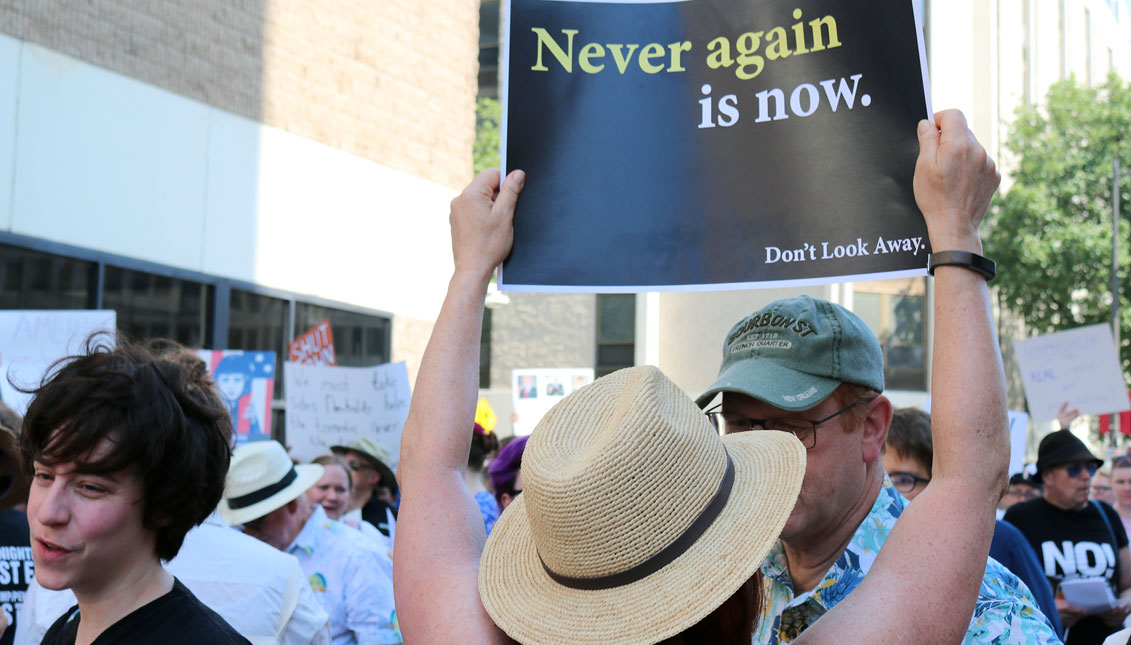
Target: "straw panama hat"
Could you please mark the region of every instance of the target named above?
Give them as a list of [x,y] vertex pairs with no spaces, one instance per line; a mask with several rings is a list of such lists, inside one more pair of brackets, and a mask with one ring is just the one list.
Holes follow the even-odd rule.
[[316,483],[323,475],[323,466],[316,464],[294,465],[282,445],[275,441],[262,441],[243,445],[234,451],[226,480],[224,496],[218,507],[219,513],[226,523],[232,526],[241,525],[264,516],[297,498]]
[[618,371],[570,394],[547,413],[529,438],[522,462],[523,492],[500,517],[484,547],[479,576],[480,597],[489,615],[508,636],[525,643],[652,643],[676,635],[713,612],[758,570],[793,509],[804,475],[806,450],[792,434],[764,430],[721,437],[695,403],[655,367],[644,366]]

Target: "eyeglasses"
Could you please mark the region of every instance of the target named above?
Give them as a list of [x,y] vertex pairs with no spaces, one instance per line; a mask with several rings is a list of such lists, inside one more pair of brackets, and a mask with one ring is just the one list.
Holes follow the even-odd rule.
[[821,425],[857,406],[872,402],[868,399],[860,399],[824,418],[817,420],[812,420],[800,418],[786,418],[752,419],[730,412],[718,411],[721,404],[707,411],[706,414],[715,428],[727,434],[756,430],[772,430],[783,431],[793,433],[809,450],[815,446],[817,426]]
[[895,489],[902,493],[907,493],[913,491],[920,483],[924,485],[928,484],[931,479],[918,476],[911,473],[901,472],[889,473],[889,477]]
[[371,464],[365,462],[353,460],[349,460],[347,463],[350,469],[355,472],[365,470],[376,470]]
[[1092,485],[1091,490],[1095,493],[1105,493],[1110,492],[1113,490],[1111,486],[1102,486]]
[[1023,487],[1008,487],[1005,496],[1017,497],[1027,501],[1041,496],[1040,490],[1026,486],[1025,486]]
[[1099,466],[1093,462],[1077,462],[1065,466],[1065,472],[1069,478],[1075,478],[1079,476],[1083,470],[1087,470],[1089,477],[1094,476]]

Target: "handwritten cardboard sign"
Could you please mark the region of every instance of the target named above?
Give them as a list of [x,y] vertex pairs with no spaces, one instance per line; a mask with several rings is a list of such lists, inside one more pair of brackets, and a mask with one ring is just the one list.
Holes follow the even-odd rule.
[[113,345],[116,326],[116,312],[112,310],[50,310],[0,310],[0,399],[19,413],[24,414],[31,397],[15,389],[13,383],[25,389],[39,385],[49,366],[60,358],[82,353],[85,339],[95,331],[109,331],[103,342]]
[[931,116],[918,0],[697,0],[686,2],[581,2],[573,0],[509,0],[505,11],[503,167],[524,169],[528,175],[514,219],[514,244],[499,281],[500,289],[611,292],[781,286],[924,274],[929,247],[924,222],[914,200],[911,181],[918,152],[917,121]]
[[276,375],[276,353],[269,351],[215,350],[198,350],[198,355],[204,360],[229,412],[237,446],[252,442],[271,439],[271,406]]
[[284,369],[284,380],[287,406],[286,419],[286,439],[293,457],[303,461],[328,453],[332,445],[347,445],[362,437],[368,437],[384,448],[392,461],[389,466],[395,470],[399,455],[401,431],[408,412],[410,396],[406,364],[399,362],[369,367],[344,367],[318,366],[287,363]]
[[1032,420],[1037,422],[1055,420],[1060,406],[1065,400],[1073,407],[1078,407],[1083,414],[1103,414],[1126,410],[1131,406],[1110,329],[1107,325],[1099,324],[1050,334],[1033,338],[1013,341]]
[[333,366],[337,365],[335,349],[329,317],[304,333],[288,345],[290,362],[308,365],[324,365]]

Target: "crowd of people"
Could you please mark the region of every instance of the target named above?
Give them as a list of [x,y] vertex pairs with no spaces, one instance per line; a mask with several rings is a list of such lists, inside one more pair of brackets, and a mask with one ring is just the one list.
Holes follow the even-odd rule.
[[[7,571],[23,577],[23,606],[5,609],[7,643],[92,643],[821,643],[825,642],[1128,643],[1122,626],[1131,608],[1131,458],[1116,459],[1110,469],[1068,430],[1075,411],[1062,407],[1062,428],[1041,440],[1035,475],[1009,474],[1004,379],[984,271],[961,260],[982,253],[978,227],[1001,178],[959,113],[948,111],[920,124],[914,187],[935,250],[959,252],[931,268],[935,277],[932,412],[895,408],[885,394],[880,343],[858,316],[834,303],[805,296],[778,300],[738,321],[723,340],[718,379],[693,400],[653,366],[623,369],[565,396],[527,437],[504,441],[472,420],[478,391],[478,352],[484,297],[491,272],[510,251],[513,212],[527,177],[484,172],[451,205],[454,274],[417,377],[396,474],[389,456],[371,438],[336,446],[310,463],[297,463],[273,440],[235,446],[229,404],[196,355],[172,342],[91,337],[84,353],[60,362],[36,389],[23,419],[0,410],[1,546],[32,559]],[[1107,604],[1080,606],[1069,599],[1083,586],[1110,593]]]

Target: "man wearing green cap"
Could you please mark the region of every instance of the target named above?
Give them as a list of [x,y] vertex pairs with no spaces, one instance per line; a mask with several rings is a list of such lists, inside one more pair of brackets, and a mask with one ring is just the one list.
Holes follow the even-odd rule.
[[386,537],[391,537],[390,524],[395,522],[396,511],[392,504],[396,497],[397,485],[393,471],[388,465],[390,460],[385,450],[373,440],[361,437],[349,445],[331,445],[332,452],[345,460],[350,469],[352,488],[349,513],[356,515],[353,519],[363,520],[373,525]]
[[[852,591],[862,580],[908,502],[894,490],[883,468],[882,451],[893,411],[890,401],[881,394],[884,386],[882,350],[874,335],[857,316],[835,303],[804,296],[774,302],[736,324],[725,338],[719,378],[696,401],[705,408],[721,393],[721,403],[707,410],[717,427],[726,433],[766,429],[792,431],[808,448],[806,472],[800,496],[777,544],[763,565],[763,611],[753,638],[754,643],[787,643]],[[1059,641],[1028,590],[1003,566],[990,559],[965,643],[998,642],[1055,643]]]

